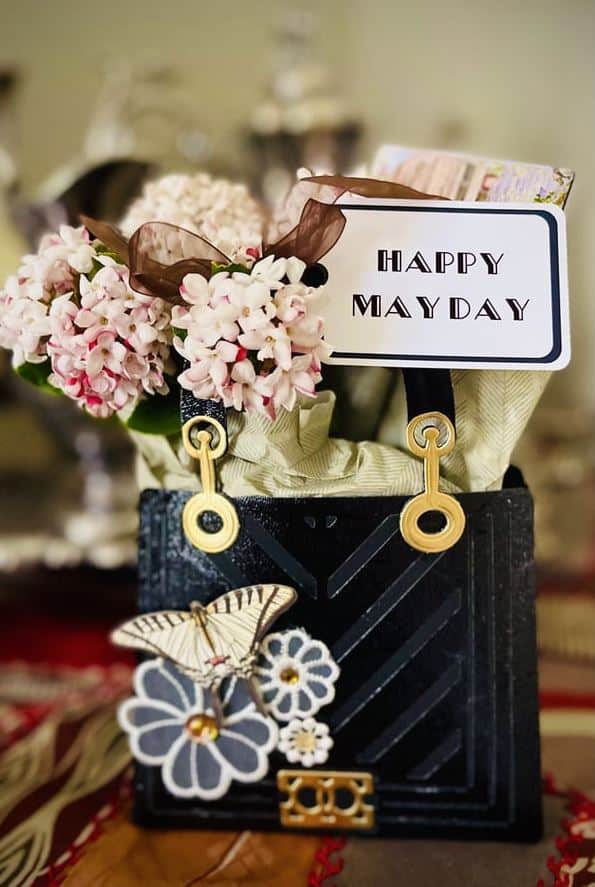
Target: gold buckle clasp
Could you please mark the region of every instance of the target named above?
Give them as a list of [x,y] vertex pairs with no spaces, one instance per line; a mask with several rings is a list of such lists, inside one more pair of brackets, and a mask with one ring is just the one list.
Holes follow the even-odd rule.
[[[363,799],[374,792],[374,780],[372,774],[367,772],[332,771],[316,770],[280,770],[277,774],[277,788],[288,795],[279,805],[281,825],[294,828],[320,828],[358,830],[373,828],[375,823],[374,807]],[[343,795],[340,806],[337,795],[340,791]]]

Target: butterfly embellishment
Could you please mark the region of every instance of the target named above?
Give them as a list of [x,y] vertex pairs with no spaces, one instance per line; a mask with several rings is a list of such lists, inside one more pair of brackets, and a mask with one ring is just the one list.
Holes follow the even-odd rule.
[[[217,690],[224,679],[231,675],[247,680],[251,689],[251,679],[260,642],[271,626],[296,600],[298,593],[291,587],[273,584],[262,584],[235,589],[220,596],[205,606],[195,601],[190,604],[190,610],[166,610],[141,615],[120,625],[111,634],[111,640],[116,645],[156,654],[173,662],[180,671],[202,686],[212,690],[214,708],[219,709]],[[255,695],[255,702],[261,703]]]

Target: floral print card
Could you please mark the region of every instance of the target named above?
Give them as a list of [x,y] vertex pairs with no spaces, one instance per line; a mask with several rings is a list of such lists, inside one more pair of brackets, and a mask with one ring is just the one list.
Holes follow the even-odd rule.
[[428,150],[395,145],[384,145],[378,151],[372,163],[371,174],[374,178],[395,181],[423,192],[453,200],[472,201],[514,202],[531,201],[554,204],[564,207],[574,179],[574,173],[566,168],[504,160],[499,160],[439,150]]

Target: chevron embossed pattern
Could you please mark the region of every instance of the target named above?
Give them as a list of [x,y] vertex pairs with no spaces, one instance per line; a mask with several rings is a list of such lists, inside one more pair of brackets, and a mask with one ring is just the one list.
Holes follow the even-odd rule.
[[[459,497],[467,516],[467,531],[455,549],[437,554],[421,554],[409,548],[399,534],[399,517],[404,497],[283,500],[252,498],[235,500],[242,526],[237,543],[223,554],[208,556],[191,547],[182,535],[180,519],[187,492],[147,491],[141,501],[140,572],[140,611],[185,606],[195,597],[205,602],[232,587],[260,582],[285,582],[298,588],[298,601],[279,621],[279,628],[298,625],[328,644],[341,668],[335,701],[322,713],[336,741],[328,765],[337,770],[363,769],[374,774],[377,834],[447,834],[532,839],[540,828],[540,790],[537,728],[532,563],[532,508],[529,494],[523,488],[488,494],[469,494]],[[270,775],[259,786],[235,786],[223,800],[208,805],[173,799],[166,793],[154,769],[138,767],[136,819],[152,824],[220,827],[279,828],[275,773],[285,762],[276,755]]]
[[399,531],[399,520],[400,516],[397,512],[388,516],[359,544],[355,550],[329,577],[327,588],[328,597],[334,597],[338,594],[351,582],[353,578],[371,562],[374,557]]
[[[428,619],[424,620],[422,624],[407,641],[359,686],[356,692],[352,693],[345,704],[334,711],[328,723],[335,737],[350,720],[361,711],[380,693],[387,684],[395,679],[403,668],[411,663],[417,654],[424,650],[440,630],[460,608],[460,594],[455,591],[447,599]],[[358,759],[362,764],[376,763],[383,753],[376,750],[382,747],[382,740],[379,736],[372,744],[374,752],[368,747],[359,754]],[[434,693],[428,688],[421,711],[426,714],[430,709],[430,701]],[[452,681],[452,686],[460,680],[461,671],[459,666],[456,670],[456,680]],[[402,713],[397,720],[401,722],[404,717]],[[406,716],[404,722],[413,725]],[[441,686],[442,677],[435,683]],[[418,699],[415,707],[420,707]],[[358,649],[352,646],[351,650]]]

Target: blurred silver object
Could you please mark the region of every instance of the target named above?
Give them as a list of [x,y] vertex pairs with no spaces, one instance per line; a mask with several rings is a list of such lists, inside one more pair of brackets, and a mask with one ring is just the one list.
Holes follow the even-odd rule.
[[5,571],[27,568],[40,564],[53,567],[72,566],[84,563],[103,568],[114,568],[133,563],[135,559],[137,517],[136,512],[137,487],[134,480],[132,447],[117,419],[102,422],[89,418],[65,397],[51,397],[14,376],[15,403],[3,405],[3,426],[11,425],[3,436],[4,448],[0,455],[0,485],[2,489],[2,508],[0,512],[0,570]]
[[18,152],[17,143],[16,110],[17,90],[19,79],[17,69],[10,67],[1,67],[0,72],[0,187],[5,191],[14,186],[17,179],[16,157]]
[[[122,566],[134,560],[136,519],[136,490],[133,478],[132,449],[125,433],[117,421],[102,423],[90,419],[65,397],[52,398],[19,379],[10,370],[8,360],[2,360],[1,398],[4,448],[0,451],[0,484],[3,493],[0,520],[0,570],[7,571],[37,565],[70,566],[83,562],[106,568]],[[20,190],[18,171],[12,160],[13,153],[0,71],[0,186],[4,186],[6,225],[11,219],[25,241],[11,262],[11,271],[18,267],[18,252],[36,248],[40,235],[65,223],[77,225],[80,213],[116,220],[142,185],[152,167],[144,160],[82,156],[69,162],[48,179],[32,201],[25,200]]]
[[175,66],[158,63],[142,63],[126,60],[111,60],[106,70],[104,80],[84,142],[84,155],[89,161],[97,163],[109,158],[132,158],[176,170],[186,167],[204,166],[209,158],[209,142],[196,117],[196,103],[193,89]]
[[24,201],[18,191],[12,191],[10,203],[13,219],[32,250],[36,248],[42,235],[49,231],[57,230],[61,224],[79,225],[81,214],[116,222],[129,202],[138,194],[144,182],[153,169],[149,163],[133,160],[119,159],[104,162],[78,170],[75,166],[67,166],[44,185],[33,202]]
[[[40,563],[56,566],[85,562],[108,569],[130,563],[135,558],[136,506],[137,491],[133,476],[133,451],[125,432],[116,419],[107,422],[93,421],[65,397],[51,398],[13,376],[4,362],[5,398],[3,423],[10,423],[14,448],[12,454],[0,454],[0,479],[3,490],[3,506],[0,518],[0,569],[15,569]],[[31,249],[35,249],[42,234],[64,223],[78,225],[80,213],[116,222],[149,175],[161,168],[192,168],[208,159],[209,143],[197,121],[195,94],[175,67],[126,61],[109,63],[81,149],[45,180],[32,200],[25,199],[19,187],[18,172],[14,164],[13,138],[7,101],[12,81],[0,71],[0,185],[6,193],[13,222]],[[46,446],[51,452],[47,459],[28,462],[19,451],[19,440],[33,437],[39,452]]]
[[184,169],[206,164],[209,154],[209,142],[196,117],[196,105],[191,87],[175,66],[112,60],[107,66],[86,134],[83,135],[81,149],[54,171],[40,187],[32,200],[24,200],[18,188],[13,189],[11,203],[16,223],[33,248],[46,230],[54,230],[62,223],[77,224],[81,213],[116,223],[130,202],[140,191],[145,179],[166,168]]
[[332,74],[327,65],[318,58],[314,46],[316,14],[302,9],[289,9],[283,11],[272,36],[272,72],[265,96],[255,107],[249,125],[249,140],[257,156],[258,186],[266,202],[274,206],[286,193],[293,182],[297,168],[306,167],[314,172],[346,172],[351,166],[355,149],[361,133],[361,125],[349,112],[343,100],[334,88]]

